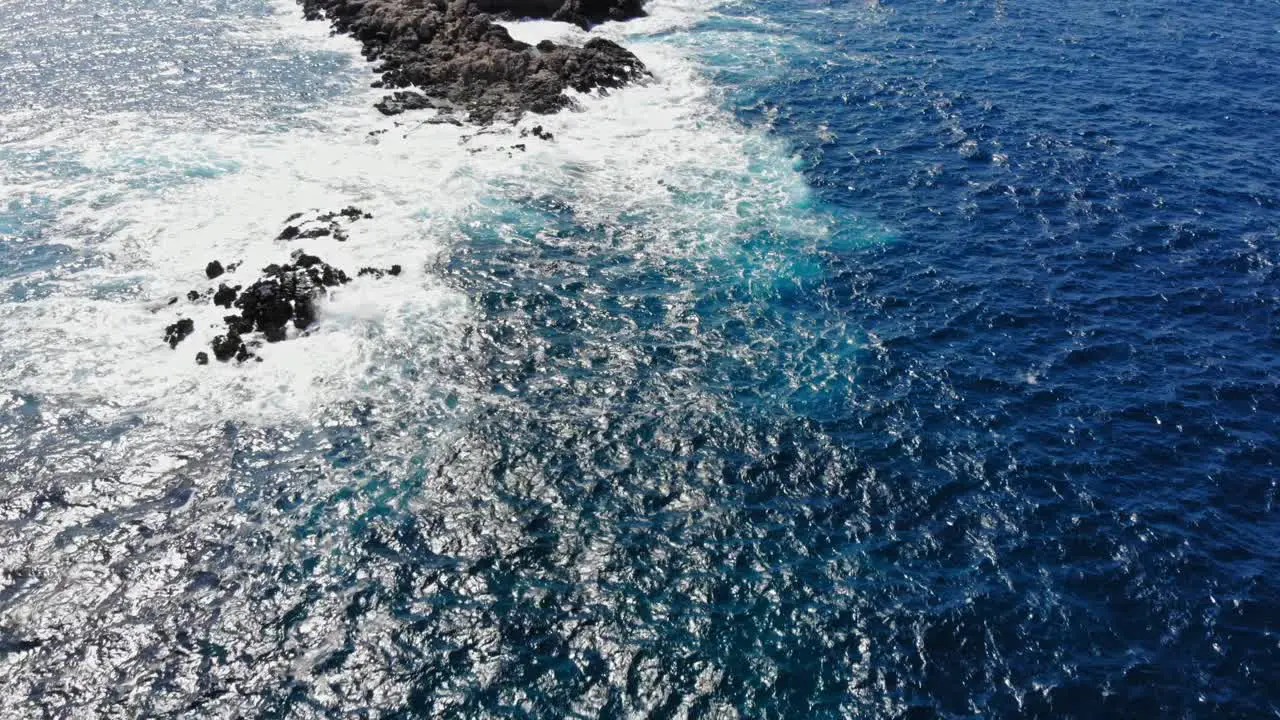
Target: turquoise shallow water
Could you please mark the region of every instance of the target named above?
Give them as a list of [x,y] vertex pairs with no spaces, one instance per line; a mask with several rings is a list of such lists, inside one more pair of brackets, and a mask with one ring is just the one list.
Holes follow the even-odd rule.
[[[1274,169],[1278,14],[1273,4],[1078,3],[905,0],[875,3],[654,4],[653,19],[617,32],[655,69],[658,80],[544,121],[558,141],[513,152],[518,133],[391,125],[367,108],[365,73],[343,44],[258,3],[134,4],[55,17],[34,6],[4,20],[0,87],[13,102],[0,137],[0,300],[5,391],[0,416],[0,676],[8,714],[557,717],[1264,717],[1280,711],[1277,513],[1279,180]],[[147,308],[195,285],[208,258],[274,258],[270,233],[295,209],[357,201],[379,216],[334,257],[406,264],[402,282],[352,286],[326,309],[316,337],[282,343],[257,366],[201,370],[159,340],[167,316]],[[85,29],[58,35],[72,52],[49,54],[50,33],[11,33],[17,27]]]

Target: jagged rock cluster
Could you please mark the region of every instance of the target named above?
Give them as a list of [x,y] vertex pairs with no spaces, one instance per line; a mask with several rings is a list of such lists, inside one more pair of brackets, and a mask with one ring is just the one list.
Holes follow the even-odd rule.
[[[643,64],[633,53],[608,40],[596,37],[579,47],[544,41],[535,46],[514,40],[494,19],[538,18],[570,22],[585,28],[606,20],[624,20],[644,15],[641,0],[356,0],[299,0],[308,19],[328,19],[336,31],[358,38],[368,59],[378,61],[382,79],[374,85],[402,89],[384,98],[377,106],[385,114],[430,107],[464,107],[473,121],[485,123],[526,112],[553,113],[572,103],[564,93],[569,87],[580,92],[620,87],[647,74]],[[420,91],[402,90],[413,86]]]
[[340,211],[321,214],[312,219],[299,221],[305,213],[296,213],[285,220],[287,225],[277,238],[278,240],[311,239],[332,236],[339,241],[345,241],[349,238],[342,226],[342,220],[352,222],[362,219],[372,219],[372,215],[357,208],[350,206]]
[[[318,303],[333,289],[351,281],[347,273],[300,249],[294,249],[290,255],[290,262],[281,265],[273,264],[262,269],[260,278],[247,287],[220,282],[216,290],[190,291],[187,296],[192,303],[212,300],[214,305],[240,312],[223,316],[224,331],[210,343],[214,358],[223,362],[234,360],[242,362],[255,356],[253,349],[287,339],[289,324],[302,334],[315,323]],[[372,217],[356,208],[347,208],[339,212],[323,214],[298,224],[288,224],[277,240],[335,235],[342,231],[341,220],[351,221]],[[180,318],[165,328],[164,340],[174,349],[196,330],[191,318]],[[357,276],[398,276],[402,270],[400,264],[386,268],[365,267],[358,270]],[[212,280],[236,269],[239,263],[224,266],[215,259],[205,267],[206,278]],[[202,351],[196,354],[197,364],[208,364],[209,354]],[[303,216],[299,213],[288,218],[285,223],[293,223]],[[168,304],[176,304],[178,299],[173,297]],[[345,233],[336,239],[346,240]]]

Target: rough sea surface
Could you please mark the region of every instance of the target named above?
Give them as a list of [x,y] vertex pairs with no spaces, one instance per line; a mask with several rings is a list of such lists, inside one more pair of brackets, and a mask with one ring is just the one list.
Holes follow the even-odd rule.
[[[1262,718],[1280,715],[1280,94],[1280,7],[1273,2],[914,0],[872,2],[653,0],[650,17],[591,31],[627,44],[655,72],[653,83],[581,100],[579,111],[483,129],[381,117],[356,47],[285,3],[239,0],[0,3],[0,717]],[[301,246],[343,266],[404,264],[399,279],[359,279],[334,294],[312,335],[264,347],[262,363],[195,365],[219,314],[166,300],[206,286],[205,262],[279,263],[290,248],[272,240],[290,213],[352,204],[375,215],[344,243],[322,238]],[[543,22],[510,25],[515,37],[583,37],[579,29]],[[197,333],[172,351],[161,336],[180,313],[196,318]],[[536,122],[555,140],[520,137]]]

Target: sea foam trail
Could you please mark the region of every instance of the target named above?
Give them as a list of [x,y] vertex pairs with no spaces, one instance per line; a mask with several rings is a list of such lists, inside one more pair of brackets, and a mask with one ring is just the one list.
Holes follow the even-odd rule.
[[[598,26],[592,33],[626,40],[654,73],[651,82],[601,96],[577,96],[579,111],[525,118],[515,126],[430,125],[431,111],[386,119],[370,107],[381,92],[370,89],[354,42],[326,35],[323,24],[303,22],[291,4],[237,32],[238,42],[282,43],[349,56],[349,91],[290,120],[288,131],[207,128],[207,123],[147,122],[142,117],[114,114],[17,143],[64,148],[62,162],[76,164],[76,174],[19,175],[8,193],[39,198],[60,209],[44,234],[77,258],[76,264],[35,270],[2,279],[0,313],[8,330],[0,342],[3,384],[40,397],[87,401],[105,413],[138,413],[169,422],[215,423],[227,419],[261,422],[322,417],[324,410],[357,400],[418,398],[431,357],[445,354],[473,315],[466,299],[432,272],[432,266],[475,227],[496,228],[508,243],[542,230],[511,221],[512,210],[533,199],[551,197],[571,207],[577,222],[618,227],[617,237],[642,253],[718,253],[742,234],[773,229],[821,234],[826,227],[807,207],[807,187],[784,145],[734,122],[700,72],[696,55],[667,39],[715,10],[712,3],[655,2],[647,19]],[[353,273],[357,267],[402,264],[407,272],[399,278],[361,278],[337,290],[321,310],[319,326],[306,337],[261,347],[262,363],[197,366],[192,358],[221,330],[222,307],[188,305],[185,293],[217,286],[201,272],[207,261],[242,262],[240,271],[217,280],[249,285],[263,266],[284,261],[299,247]],[[332,210],[355,204],[375,217],[352,225],[349,242],[325,238],[287,243],[274,240],[288,214],[309,209]],[[507,23],[517,39],[585,35],[584,31],[559,22]],[[162,340],[163,327],[180,316],[194,319],[197,332],[172,351]],[[555,135],[551,142],[527,135],[536,124]]]

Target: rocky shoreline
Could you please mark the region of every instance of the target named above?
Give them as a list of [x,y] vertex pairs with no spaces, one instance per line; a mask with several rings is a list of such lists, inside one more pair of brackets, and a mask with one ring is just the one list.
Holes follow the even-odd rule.
[[448,112],[461,109],[471,121],[481,123],[517,118],[525,112],[549,114],[572,105],[566,89],[584,92],[620,87],[648,75],[644,65],[634,54],[612,41],[595,37],[579,47],[544,41],[534,46],[513,39],[495,20],[542,19],[569,22],[585,29],[608,20],[627,20],[645,15],[640,0],[299,0],[308,20],[329,20],[335,32],[347,34],[361,42],[365,58],[376,62],[381,78],[373,85],[395,90],[376,105],[385,115],[431,107]]

